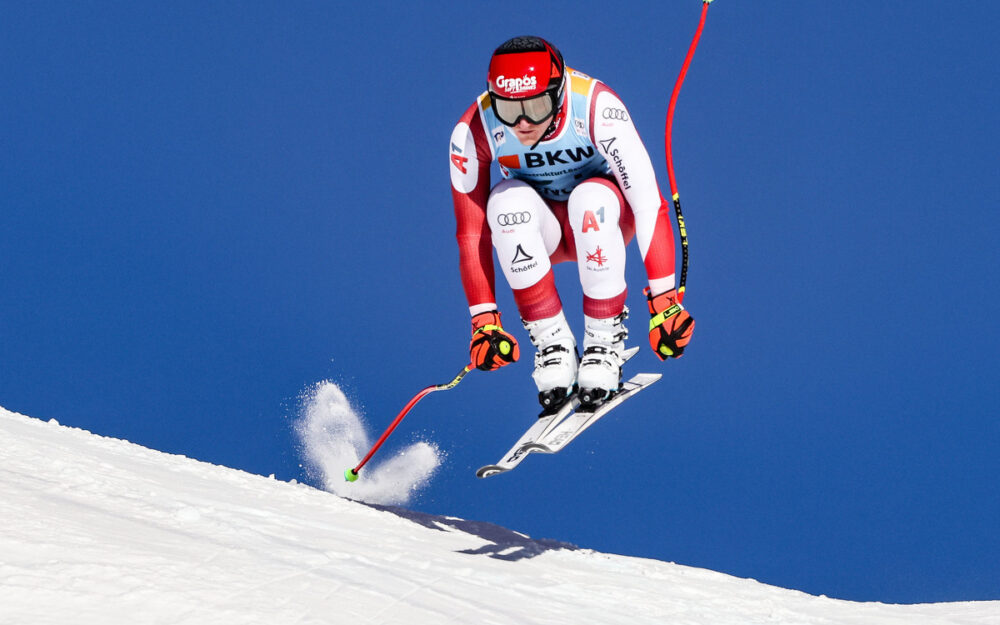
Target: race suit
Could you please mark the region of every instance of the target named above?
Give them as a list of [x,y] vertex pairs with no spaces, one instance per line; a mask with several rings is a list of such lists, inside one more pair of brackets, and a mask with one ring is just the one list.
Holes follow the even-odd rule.
[[[552,263],[577,260],[584,297],[584,314],[604,319],[619,314],[626,303],[625,247],[634,235],[637,241],[652,294],[659,294],[675,287],[675,250],[668,204],[661,195],[650,159],[624,104],[612,90],[596,79],[568,68],[566,96],[549,131],[535,147],[524,145],[494,114],[488,93],[482,94],[467,110],[451,133],[450,166],[462,282],[472,315],[496,308],[493,248],[510,285],[522,319],[531,321],[557,314],[562,306],[553,281]],[[497,161],[503,180],[491,189],[490,171],[492,163]]]

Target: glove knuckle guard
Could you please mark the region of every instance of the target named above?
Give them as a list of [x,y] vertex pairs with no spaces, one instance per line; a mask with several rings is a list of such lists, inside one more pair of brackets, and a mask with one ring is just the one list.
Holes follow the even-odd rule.
[[492,311],[475,316],[472,321],[473,335],[470,344],[470,354],[473,365],[478,369],[485,371],[493,371],[504,365],[517,361],[519,357],[519,347],[516,340],[504,331],[500,323],[500,317],[498,312]]
[[651,318],[649,331],[650,345],[653,350],[661,360],[665,360],[669,357],[678,358],[682,356],[685,349],[690,340],[694,327],[694,320],[686,310],[677,302],[676,291],[672,290],[654,297],[646,290]]

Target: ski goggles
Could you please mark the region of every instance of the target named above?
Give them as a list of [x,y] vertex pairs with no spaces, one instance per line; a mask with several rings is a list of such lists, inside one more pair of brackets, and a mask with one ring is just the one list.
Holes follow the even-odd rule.
[[523,118],[533,124],[540,124],[552,116],[558,106],[556,90],[550,89],[534,97],[523,99],[507,99],[490,92],[491,102],[496,116],[505,126],[514,127]]

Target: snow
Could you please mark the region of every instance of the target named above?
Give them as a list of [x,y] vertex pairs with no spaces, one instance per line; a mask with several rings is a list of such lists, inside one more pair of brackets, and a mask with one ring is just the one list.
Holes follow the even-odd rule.
[[328,491],[357,500],[372,503],[401,505],[406,503],[427,482],[441,463],[441,453],[436,446],[428,442],[414,443],[386,459],[377,455],[362,470],[365,479],[349,484],[344,478],[345,469],[355,467],[372,446],[358,412],[337,385],[328,381],[317,384],[313,390],[304,397],[302,414],[295,426],[310,473]]
[[[552,540],[537,540],[493,524],[417,513],[398,507],[362,503],[301,484],[283,482],[154,450],[0,410],[0,624],[224,624],[395,623],[416,625],[477,623],[482,625],[611,623],[744,625],[752,623],[889,625],[936,624],[1000,625],[1000,602],[890,605],[833,600],[666,562],[599,553]],[[323,386],[318,418],[332,428],[325,433],[321,425],[312,435],[330,435],[333,425],[350,423],[352,413],[336,390]],[[422,478],[405,480],[402,490],[392,484],[395,471],[385,470],[379,485],[370,487],[372,497],[398,498]],[[432,470],[434,452],[421,461],[398,461],[396,468],[414,466]]]

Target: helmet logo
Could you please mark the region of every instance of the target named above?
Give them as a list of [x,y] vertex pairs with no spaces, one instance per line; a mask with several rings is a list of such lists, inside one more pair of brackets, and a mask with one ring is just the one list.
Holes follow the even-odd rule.
[[522,77],[518,78],[508,78],[503,75],[498,76],[495,81],[497,88],[502,91],[507,93],[514,94],[535,90],[537,87],[537,78],[532,75],[526,74]]

